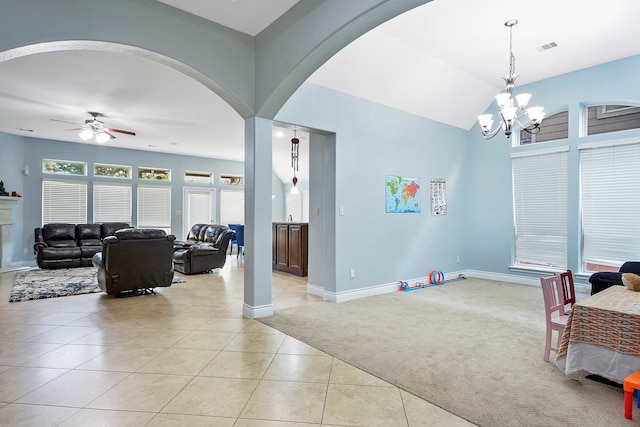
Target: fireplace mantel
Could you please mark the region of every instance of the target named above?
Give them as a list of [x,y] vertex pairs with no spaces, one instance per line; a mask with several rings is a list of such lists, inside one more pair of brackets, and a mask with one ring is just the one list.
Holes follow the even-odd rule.
[[8,270],[12,268],[11,257],[11,227],[13,223],[12,216],[12,212],[17,203],[23,199],[20,197],[0,196],[0,272]]

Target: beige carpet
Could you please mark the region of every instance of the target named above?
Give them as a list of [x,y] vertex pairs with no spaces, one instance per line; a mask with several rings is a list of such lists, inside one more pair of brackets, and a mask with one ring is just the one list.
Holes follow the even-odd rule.
[[623,417],[623,393],[621,389],[586,379],[572,379],[564,375],[554,364],[542,361],[545,330],[542,294],[539,287],[520,285],[474,278],[409,292],[398,292],[341,303],[320,302],[276,311],[274,315],[260,321],[393,384],[473,423],[483,426],[627,426],[631,423]]

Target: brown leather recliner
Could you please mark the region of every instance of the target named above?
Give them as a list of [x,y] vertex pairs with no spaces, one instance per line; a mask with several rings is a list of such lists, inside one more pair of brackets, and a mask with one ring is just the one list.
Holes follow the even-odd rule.
[[116,231],[114,236],[106,237],[102,242],[102,251],[93,256],[92,263],[98,270],[97,274],[99,287],[109,295],[122,296],[143,293],[153,293],[153,288],[171,286],[174,274],[172,259],[175,236],[166,234],[163,230],[153,229],[125,229]]
[[185,241],[176,241],[174,245],[174,251],[173,258],[175,271],[185,274],[194,274],[207,272],[217,268],[221,268],[225,265],[226,259],[226,252],[234,232],[227,226],[214,224],[194,224],[191,229]]

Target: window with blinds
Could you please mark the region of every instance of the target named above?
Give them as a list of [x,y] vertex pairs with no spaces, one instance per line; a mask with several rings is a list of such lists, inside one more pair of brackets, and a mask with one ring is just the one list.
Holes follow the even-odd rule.
[[99,183],[94,183],[93,188],[93,223],[116,222],[124,222],[131,225],[132,219],[132,189],[131,185],[119,185]]
[[567,265],[568,177],[568,148],[561,151],[529,153],[514,155],[512,160],[515,227],[515,267],[536,268],[565,269]]
[[607,271],[612,269],[606,267],[618,267],[626,261],[640,259],[640,217],[638,213],[640,206],[640,201],[637,196],[640,180],[638,169],[640,162],[640,141],[623,145],[594,146],[580,147],[581,214],[582,218],[582,262],[585,271]]
[[244,191],[224,190],[220,190],[220,224],[244,224]]
[[171,187],[165,186],[138,186],[137,197],[137,228],[151,228],[162,229],[169,233],[171,232]]
[[66,223],[81,224],[87,222],[87,182],[78,182],[51,180],[43,180],[42,185],[42,224],[55,223]]

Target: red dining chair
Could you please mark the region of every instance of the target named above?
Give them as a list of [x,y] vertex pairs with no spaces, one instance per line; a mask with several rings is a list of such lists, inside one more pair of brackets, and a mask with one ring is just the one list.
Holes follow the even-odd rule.
[[574,286],[573,276],[571,270],[567,270],[566,272],[560,273],[561,282],[564,295],[564,314],[568,315],[576,300]]
[[[557,353],[559,350],[564,329],[569,316],[565,312],[565,297],[561,278],[559,273],[553,276],[540,278],[545,307],[546,325],[546,337],[544,355],[544,360],[548,362],[551,349]],[[553,331],[557,332],[556,346],[552,347],[552,341]]]

